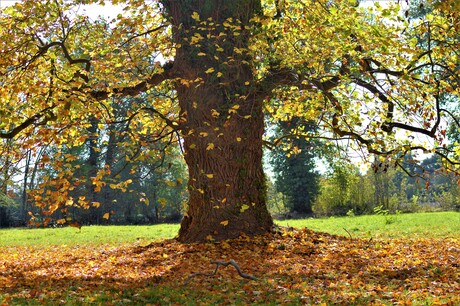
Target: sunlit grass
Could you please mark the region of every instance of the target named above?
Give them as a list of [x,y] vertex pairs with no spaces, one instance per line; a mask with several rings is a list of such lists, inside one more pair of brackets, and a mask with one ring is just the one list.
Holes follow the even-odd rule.
[[[290,220],[276,221],[278,225],[300,228],[306,227],[313,230],[354,237],[371,238],[406,238],[429,237],[435,238],[460,237],[460,212],[438,212],[436,213],[426,213],[391,215],[376,215],[349,217],[313,218],[297,220]],[[107,244],[116,245],[140,242],[144,243],[176,237],[180,224],[160,224],[147,226],[83,226],[81,230],[71,227],[34,229],[22,228],[4,229],[0,230],[0,246],[60,246],[64,245],[73,246],[96,245]]]
[[173,238],[177,233],[179,228],[179,224],[158,224],[160,225],[140,226],[84,226],[79,230],[73,227],[53,228],[44,228],[34,229],[22,228],[4,229],[0,230],[0,246],[25,246],[32,245],[43,246],[58,245],[67,245],[71,246],[80,245],[93,245],[108,244],[115,245],[139,242],[146,242],[160,240],[158,239]]
[[429,237],[435,238],[460,237],[460,212],[437,212],[433,213],[399,214],[393,215],[372,215],[349,217],[336,217],[316,219],[289,220],[277,221],[276,223],[280,225],[301,228],[307,227],[312,230],[347,236],[367,238],[406,238]]

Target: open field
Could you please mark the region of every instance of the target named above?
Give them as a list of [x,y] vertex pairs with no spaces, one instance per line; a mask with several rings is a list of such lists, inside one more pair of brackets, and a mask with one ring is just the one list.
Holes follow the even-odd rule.
[[[278,225],[299,228],[303,228],[345,236],[349,236],[363,238],[406,238],[429,237],[435,238],[460,237],[460,212],[440,212],[436,213],[427,213],[392,215],[384,216],[376,215],[349,217],[333,217],[329,218],[275,221]],[[163,239],[173,238],[177,233],[179,228],[179,224],[160,224],[148,226],[83,226],[81,231],[73,227],[57,228],[31,229],[24,228],[0,229],[0,246],[57,246],[66,245],[71,246],[82,245],[98,245],[103,244],[116,245],[128,243],[146,243]]]
[[460,238],[460,212],[432,212],[430,213],[400,214],[396,215],[372,215],[349,217],[336,217],[316,219],[288,220],[278,221],[277,223],[284,226],[290,226],[300,228],[306,227],[315,231],[323,231],[333,234],[349,236],[349,232],[353,237],[368,238],[418,238],[423,237],[440,238],[455,237]]
[[69,246],[98,245],[105,244],[112,245],[116,245],[128,243],[142,243],[155,241],[160,239],[173,238],[177,233],[179,228],[179,224],[158,224],[160,225],[140,226],[84,226],[79,230],[73,227],[32,229],[24,228],[0,229],[0,246],[57,246],[65,245]]
[[[223,304],[240,305],[257,304],[264,305],[335,304],[358,305],[460,305],[460,213],[432,213],[394,216],[373,216],[281,221],[283,225],[306,227],[341,234],[341,236],[304,230],[284,229],[274,234],[252,238],[244,237],[234,240],[215,243],[184,245],[168,238],[174,237],[179,225],[98,227],[68,228],[34,229],[9,229],[0,231],[0,305],[206,305]],[[258,280],[243,278],[233,266],[220,266],[215,276],[211,275],[216,266],[209,262],[215,260],[227,263],[231,259],[246,274]]]

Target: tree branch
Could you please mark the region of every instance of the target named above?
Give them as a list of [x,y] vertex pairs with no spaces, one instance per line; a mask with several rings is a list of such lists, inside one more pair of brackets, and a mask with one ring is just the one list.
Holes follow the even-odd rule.
[[[30,126],[34,124],[40,125],[44,125],[45,124],[49,121],[53,119],[54,119],[54,115],[49,112],[56,106],[52,106],[45,109],[28,118],[20,124],[11,130],[6,132],[0,132],[0,139],[12,139],[22,131]],[[41,118],[45,118],[43,120],[39,122]]]
[[298,134],[292,133],[294,134],[285,134],[277,138],[273,141],[263,140],[263,145],[270,150],[272,150],[280,144],[284,139],[297,138],[319,139],[322,140],[337,141],[352,140],[355,138],[349,137],[340,137],[342,138],[335,137],[331,137],[316,135],[308,135]]
[[455,122],[458,127],[460,127],[460,122],[451,112],[446,109],[442,108],[441,109],[440,107],[439,112],[444,112],[448,114]]
[[108,98],[112,95],[119,97],[130,96],[134,97],[146,91],[151,87],[159,84],[165,80],[170,79],[174,77],[173,68],[173,62],[167,62],[162,66],[163,72],[155,74],[146,80],[141,82],[136,85],[127,87],[115,88],[111,90],[91,91],[89,93],[92,98],[99,101],[104,100]]
[[122,47],[130,42],[130,41],[135,39],[141,36],[150,34],[151,33],[155,32],[161,29],[166,27],[167,25],[168,24],[163,24],[157,27],[146,31],[142,33],[136,34],[127,39],[127,40],[120,45],[120,47]]

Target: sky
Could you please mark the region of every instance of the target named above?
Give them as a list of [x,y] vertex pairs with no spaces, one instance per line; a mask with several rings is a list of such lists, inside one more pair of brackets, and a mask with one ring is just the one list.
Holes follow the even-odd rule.
[[[104,6],[102,6],[94,4],[95,5],[85,5],[82,10],[85,10],[87,15],[93,19],[95,19],[99,16],[107,16],[107,18],[112,17],[110,18],[116,17],[117,14],[122,12],[122,7],[120,6],[115,6],[111,4],[107,4]],[[0,7],[4,7],[12,5],[18,2],[22,2],[19,0],[0,0]],[[111,1],[106,1],[109,2]]]

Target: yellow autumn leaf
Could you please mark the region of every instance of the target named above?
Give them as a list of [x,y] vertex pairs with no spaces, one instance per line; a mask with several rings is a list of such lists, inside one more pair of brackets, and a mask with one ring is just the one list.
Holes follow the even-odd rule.
[[176,183],[172,181],[168,180],[164,182],[170,187],[172,187],[176,186]]
[[167,203],[167,200],[164,198],[159,198],[158,201],[162,207],[166,207]]
[[215,69],[211,67],[211,68],[208,69],[204,72],[207,74],[209,74],[215,71]]
[[207,147],[206,148],[207,151],[212,150],[214,149],[215,145],[212,143],[208,143]]
[[218,72],[217,75],[217,77],[220,77],[224,74],[222,72]]
[[211,110],[211,115],[215,118],[219,117],[220,113],[214,109]]
[[237,137],[236,139],[238,143],[239,142],[242,140],[241,137]]
[[104,214],[103,217],[104,219],[108,220],[110,217],[110,213],[108,212]]
[[149,204],[149,199],[147,198],[142,198],[141,197],[140,202],[144,202],[147,207]]
[[237,111],[240,107],[240,105],[236,104],[237,105],[233,105],[228,111],[229,114],[236,113],[237,113]]
[[200,52],[196,55],[201,56],[206,56],[206,53],[202,52]]
[[212,174],[206,174],[206,176],[210,179],[211,179],[215,176]]
[[229,221],[227,220],[223,220],[225,221],[220,222],[221,225],[226,226],[228,225]]
[[295,146],[292,150],[292,152],[296,155],[300,153],[301,153],[302,150],[297,147],[299,146]]
[[197,12],[193,12],[191,16],[191,18],[195,20],[195,21],[199,21],[200,19],[200,17],[198,13]]

